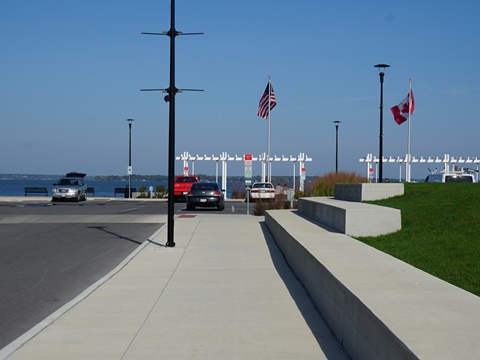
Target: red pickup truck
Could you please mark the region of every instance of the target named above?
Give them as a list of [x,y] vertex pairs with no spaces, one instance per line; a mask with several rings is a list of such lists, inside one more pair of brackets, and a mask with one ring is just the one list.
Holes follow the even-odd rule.
[[199,181],[198,177],[194,175],[180,175],[175,177],[174,182],[174,200],[177,201],[180,199],[185,199],[187,193],[193,183]]

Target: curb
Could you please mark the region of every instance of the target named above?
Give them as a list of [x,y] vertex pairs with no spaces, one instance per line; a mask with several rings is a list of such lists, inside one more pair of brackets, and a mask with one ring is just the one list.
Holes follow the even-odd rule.
[[0,360],[6,359],[13,353],[41,332],[74,307],[93,293],[97,289],[123,269],[131,261],[149,244],[154,240],[157,236],[166,226],[166,223],[130,254],[117,266],[102,278],[90,286],[73,299],[51,314],[46,318],[9,344],[0,350]]

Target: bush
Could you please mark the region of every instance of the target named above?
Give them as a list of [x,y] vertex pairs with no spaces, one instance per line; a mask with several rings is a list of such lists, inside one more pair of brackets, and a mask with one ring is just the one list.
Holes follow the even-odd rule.
[[245,187],[239,184],[235,184],[232,189],[231,199],[246,199],[246,192]]
[[295,193],[294,197],[296,198],[294,199],[298,199],[302,197],[306,197],[307,195],[304,191],[296,190]]
[[139,198],[146,198],[147,196],[146,191],[146,187],[144,186],[140,186],[138,189],[138,191],[141,193],[136,197]]
[[254,211],[254,215],[257,216],[261,216],[265,215],[265,211],[268,210],[289,209],[290,207],[290,201],[286,201],[286,197],[282,194],[277,194],[274,200],[269,201],[265,201],[257,200],[255,204]]
[[334,196],[334,188],[335,184],[358,183],[365,183],[369,181],[366,177],[358,175],[355,171],[350,172],[342,171],[337,172],[339,173],[331,172],[326,174],[314,180],[310,186],[310,196]]
[[164,186],[160,185],[157,185],[156,188],[156,197],[159,198],[163,198],[167,197],[167,190]]

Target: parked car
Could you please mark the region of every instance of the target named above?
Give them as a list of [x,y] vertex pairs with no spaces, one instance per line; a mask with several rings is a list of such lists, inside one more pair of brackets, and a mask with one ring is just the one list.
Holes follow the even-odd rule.
[[87,196],[87,186],[84,181],[86,174],[74,172],[69,173],[65,175],[67,176],[61,178],[58,182],[53,184],[54,186],[52,190],[52,201],[54,202],[58,200],[70,199],[75,201],[86,200]]
[[272,183],[268,182],[257,182],[252,185],[250,192],[250,200],[254,201],[257,200],[271,200],[275,199],[275,189]]
[[191,185],[186,197],[187,210],[193,210],[197,207],[217,207],[218,210],[224,210],[224,196],[222,192],[217,183],[213,182],[196,182]]
[[198,176],[192,175],[180,175],[175,177],[174,182],[174,201],[178,201],[180,199],[185,199],[186,195],[193,183],[198,182],[199,180]]

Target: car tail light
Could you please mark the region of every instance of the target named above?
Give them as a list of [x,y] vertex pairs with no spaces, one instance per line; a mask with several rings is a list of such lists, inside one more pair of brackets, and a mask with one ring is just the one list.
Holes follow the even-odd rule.
[[260,191],[257,189],[253,189],[252,188],[251,193],[257,193]]
[[190,189],[187,194],[189,196],[193,196],[193,193]]
[[218,196],[222,195],[220,194],[222,193],[217,190],[215,190],[215,194],[213,195]]

